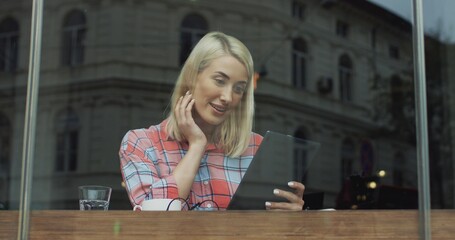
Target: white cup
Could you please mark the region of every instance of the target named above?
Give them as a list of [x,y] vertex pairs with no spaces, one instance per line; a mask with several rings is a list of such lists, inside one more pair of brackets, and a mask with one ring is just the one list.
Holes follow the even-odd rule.
[[143,201],[141,205],[135,205],[133,209],[133,211],[139,210],[142,211],[167,211],[165,210],[172,211],[181,211],[182,205],[179,199],[149,199],[151,200],[147,200]]

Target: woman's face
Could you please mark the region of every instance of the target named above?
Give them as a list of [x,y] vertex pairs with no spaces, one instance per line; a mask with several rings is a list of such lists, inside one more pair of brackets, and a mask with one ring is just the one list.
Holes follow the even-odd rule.
[[210,131],[223,122],[240,103],[247,86],[248,76],[247,71],[245,66],[235,58],[231,56],[223,56],[212,61],[208,67],[198,74],[195,87],[193,93],[193,97],[195,100],[195,110],[193,116],[196,123],[201,127],[203,131]]

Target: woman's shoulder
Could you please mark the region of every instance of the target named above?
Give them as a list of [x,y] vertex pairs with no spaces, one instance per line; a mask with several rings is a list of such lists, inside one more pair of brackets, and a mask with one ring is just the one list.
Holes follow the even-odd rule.
[[251,132],[251,136],[250,141],[253,141],[259,144],[262,142],[263,136],[257,133],[253,132]]
[[164,133],[165,129],[165,121],[164,121],[159,124],[149,126],[151,127],[145,128],[131,129],[125,134],[125,138],[132,139],[130,138],[145,139],[150,139],[161,138]]
[[241,157],[249,157],[251,158],[255,154],[261,143],[263,138],[261,135],[254,132],[251,132],[249,141],[248,146],[243,153],[242,155],[241,153]]
[[250,140],[248,147],[255,152],[259,146],[262,142],[263,138],[263,136],[257,133],[251,131]]

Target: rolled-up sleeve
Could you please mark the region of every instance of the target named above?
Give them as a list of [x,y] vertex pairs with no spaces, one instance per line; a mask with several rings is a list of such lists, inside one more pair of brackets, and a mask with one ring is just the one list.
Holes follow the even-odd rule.
[[[160,164],[163,160],[161,150],[159,144],[154,144],[153,136],[145,130],[134,130],[127,132],[122,141],[120,146],[119,155],[121,163],[121,169],[122,175],[129,198],[133,206],[141,204],[145,200],[155,198],[178,198],[178,188],[170,168],[166,169],[169,164]],[[155,136],[159,137],[158,132]],[[165,166],[164,170],[161,166]]]

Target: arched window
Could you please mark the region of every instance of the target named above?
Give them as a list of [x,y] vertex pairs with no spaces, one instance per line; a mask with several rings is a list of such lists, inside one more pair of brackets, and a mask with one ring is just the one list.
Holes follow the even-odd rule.
[[293,40],[292,57],[292,74],[293,86],[300,89],[305,89],[306,85],[306,79],[307,75],[306,66],[307,50],[307,46],[304,40],[300,38],[298,38]]
[[19,30],[19,25],[15,19],[9,17],[0,22],[0,71],[5,72],[13,72],[17,69],[18,63],[18,52]]
[[76,66],[82,64],[84,61],[85,39],[86,37],[86,16],[82,11],[78,10],[73,10],[65,16],[63,24],[62,49],[62,61],[63,65],[70,66]]
[[11,127],[10,122],[7,117],[0,113],[0,210],[8,208],[9,197],[10,175],[10,161],[11,139]]
[[355,152],[355,145],[354,143],[351,139],[347,138],[343,140],[341,148],[341,186],[353,173],[354,168]]
[[352,97],[353,65],[351,59],[345,54],[340,57],[338,66],[339,72],[340,99],[343,101],[348,102],[352,101]]
[[201,15],[192,13],[186,16],[183,20],[181,24],[180,37],[180,65],[183,65],[190,53],[192,49],[202,37],[206,34],[208,30],[208,26],[207,22]]
[[[296,166],[294,176],[296,176],[296,179],[302,181],[304,184],[307,178],[306,174],[308,155],[307,149],[303,143],[296,141],[294,147],[294,165]],[[309,138],[306,129],[303,127],[301,127],[295,131],[294,136],[294,137],[298,138],[303,139]]]
[[71,172],[76,171],[77,167],[78,150],[79,134],[79,130],[80,126],[79,119],[76,113],[71,109],[66,110],[62,111],[57,115],[56,124],[56,153],[55,170],[58,172]]
[[403,186],[404,184],[404,173],[406,160],[403,153],[402,152],[398,152],[396,153],[395,153],[393,161],[393,184],[396,186]]

